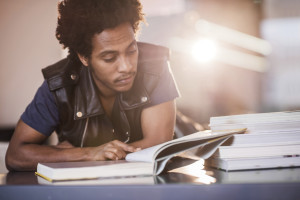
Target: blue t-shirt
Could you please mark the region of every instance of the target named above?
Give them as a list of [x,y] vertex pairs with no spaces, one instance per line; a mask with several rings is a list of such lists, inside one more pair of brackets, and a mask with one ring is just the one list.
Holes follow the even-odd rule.
[[48,85],[46,81],[44,81],[37,91],[34,98],[30,104],[27,107],[25,111],[21,116],[22,121],[34,129],[47,136],[49,136],[56,128],[59,122],[59,116],[58,109],[56,105],[54,96],[53,95],[50,91],[48,87]]
[[[44,81],[37,91],[33,100],[28,106],[25,111],[21,116],[22,121],[34,129],[48,137],[54,131],[55,131],[59,124],[59,114],[57,106],[55,102],[55,99],[53,95],[49,90],[48,85],[46,81]],[[150,107],[165,102],[172,100],[179,97],[179,93],[177,89],[176,84],[172,75],[169,68],[164,68],[156,88],[152,92],[150,97],[151,103],[146,105],[146,107]]]

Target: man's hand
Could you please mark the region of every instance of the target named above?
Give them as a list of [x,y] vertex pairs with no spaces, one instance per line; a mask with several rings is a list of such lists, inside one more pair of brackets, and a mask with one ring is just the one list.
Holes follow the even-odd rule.
[[48,146],[43,144],[47,137],[33,129],[21,120],[20,119],[17,126],[6,153],[6,166],[10,171],[14,170],[21,171],[31,171],[36,170],[36,167],[39,162],[58,162],[77,161],[100,160],[117,160],[125,158],[126,153],[138,151],[140,149],[116,140],[102,145],[97,147],[84,147],[86,148],[75,147],[70,143],[68,141],[64,141],[55,146]]
[[97,147],[92,147],[88,148],[88,149],[91,154],[91,158],[88,159],[91,160],[117,160],[124,159],[127,153],[130,152],[135,152],[141,149],[133,146],[129,145],[117,140],[115,140]]
[[[88,160],[117,160],[124,159],[127,153],[135,152],[141,149],[133,146],[126,144],[118,140],[115,140],[102,145],[101,145],[97,147],[91,147],[87,148],[89,156]],[[75,148],[72,144],[67,141],[64,141],[59,143],[54,147],[58,148],[65,149],[71,148]]]

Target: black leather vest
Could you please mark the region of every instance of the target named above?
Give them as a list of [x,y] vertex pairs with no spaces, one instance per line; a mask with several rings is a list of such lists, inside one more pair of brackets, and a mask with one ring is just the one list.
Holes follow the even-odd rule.
[[59,113],[60,123],[56,131],[59,137],[59,141],[67,140],[75,146],[95,146],[103,144],[115,139],[125,142],[131,142],[142,139],[143,135],[141,127],[141,111],[151,100],[150,96],[153,90],[156,86],[164,67],[168,67],[169,51],[167,48],[145,43],[138,43],[139,54],[138,63],[138,68],[136,77],[133,86],[130,91],[118,94],[113,107],[112,115],[112,119],[108,118],[105,113],[98,97],[98,90],[95,84],[88,68],[77,62],[73,62],[67,58],[47,67],[42,70],[44,77],[47,81],[50,91],[54,94]]

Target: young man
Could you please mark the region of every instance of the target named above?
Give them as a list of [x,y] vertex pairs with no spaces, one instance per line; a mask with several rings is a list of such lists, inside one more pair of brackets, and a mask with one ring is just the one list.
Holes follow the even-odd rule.
[[[38,162],[82,161],[93,160],[114,160],[123,159],[128,152],[132,152],[158,144],[172,139],[175,125],[175,98],[179,96],[178,92],[168,65],[168,49],[161,47],[136,41],[136,36],[140,23],[143,19],[139,0],[65,0],[59,3],[59,14],[56,35],[59,41],[64,47],[70,49],[68,57],[42,70],[45,81],[38,90],[33,100],[21,116],[9,145],[6,156],[6,165],[9,170],[35,170]],[[55,146],[49,146],[42,144],[54,130],[58,134],[59,144]]]

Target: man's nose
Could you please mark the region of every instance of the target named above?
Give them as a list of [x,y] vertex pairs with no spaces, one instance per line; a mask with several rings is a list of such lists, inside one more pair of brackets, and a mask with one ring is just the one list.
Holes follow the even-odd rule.
[[130,72],[132,67],[132,66],[129,59],[125,57],[121,57],[120,60],[118,68],[118,70],[120,73],[125,72]]

